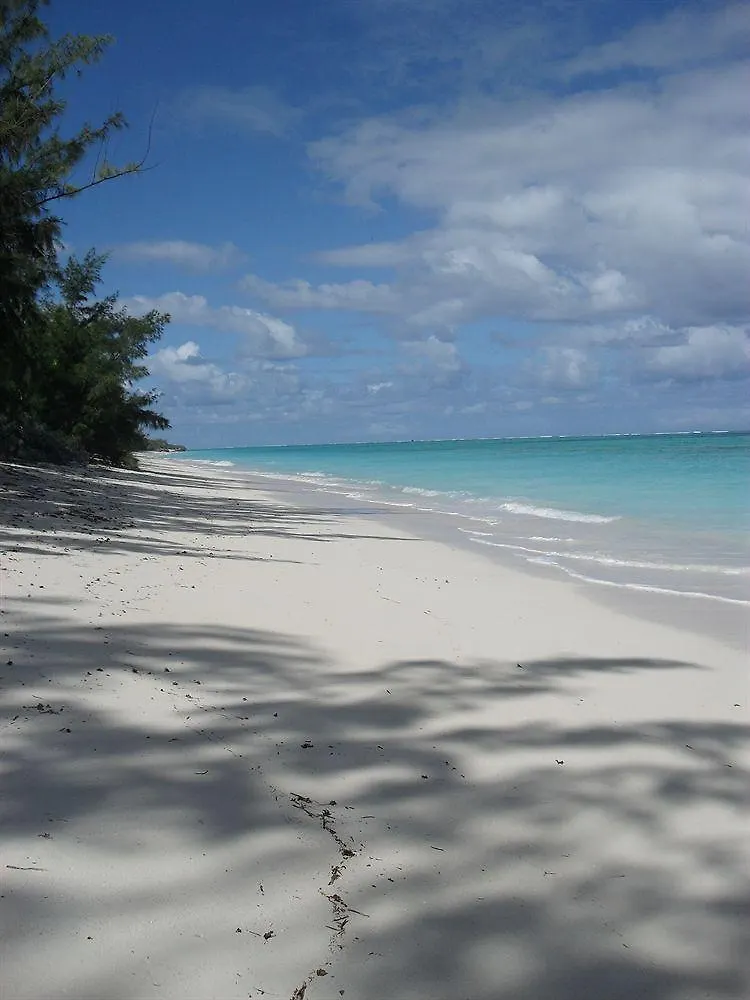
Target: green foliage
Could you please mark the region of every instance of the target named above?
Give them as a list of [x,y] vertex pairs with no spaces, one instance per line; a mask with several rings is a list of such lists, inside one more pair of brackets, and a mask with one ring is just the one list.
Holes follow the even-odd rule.
[[153,409],[157,397],[154,393],[138,390],[134,385],[148,373],[143,362],[151,344],[160,338],[169,317],[154,310],[142,317],[133,317],[117,305],[117,297],[113,295],[97,300],[95,296],[105,258],[91,251],[81,260],[72,257],[61,271],[58,280],[60,299],[49,299],[42,304],[39,346],[42,356],[39,379],[34,388],[37,409],[43,412],[47,425],[59,433],[76,448],[94,457],[116,464],[122,463],[131,452],[145,447],[147,439],[143,430],[167,429],[169,422]]
[[165,438],[149,438],[146,443],[146,450],[154,452],[184,452],[187,450],[185,446],[168,442]]
[[123,115],[115,113],[96,126],[87,123],[71,135],[62,135],[61,124],[66,106],[54,90],[66,77],[99,60],[111,40],[108,36],[67,35],[52,41],[38,11],[47,0],[0,0],[0,359],[0,454],[17,454],[48,437],[54,454],[68,447],[112,461],[123,461],[128,452],[144,442],[142,428],[163,429],[167,421],[153,410],[154,395],[131,388],[147,372],[141,363],[151,342],[159,337],[167,318],[154,313],[137,320],[117,309],[115,296],[96,302],[92,300],[104,259],[89,253],[83,261],[72,260],[61,270],[58,258],[63,221],[50,208],[92,187],[140,169],[141,163],[115,167],[106,159],[107,144],[113,133],[125,127]]

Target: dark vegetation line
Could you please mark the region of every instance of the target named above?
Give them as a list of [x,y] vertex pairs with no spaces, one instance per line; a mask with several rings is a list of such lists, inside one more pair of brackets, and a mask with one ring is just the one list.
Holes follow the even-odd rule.
[[115,295],[96,297],[106,257],[91,250],[80,259],[66,254],[62,241],[64,221],[58,212],[67,201],[91,188],[143,170],[145,159],[117,166],[107,160],[107,146],[113,134],[127,126],[120,111],[96,125],[86,123],[66,138],[63,134],[66,104],[57,94],[63,80],[99,60],[112,40],[110,36],[66,35],[53,41],[38,13],[48,0],[0,0],[0,459],[61,462],[98,460],[117,465],[133,464],[133,453],[148,447],[147,432],[168,429],[169,421],[154,408],[159,394],[137,387],[148,371],[143,362],[151,344],[160,338],[170,316],[154,310],[141,317],[129,316]]

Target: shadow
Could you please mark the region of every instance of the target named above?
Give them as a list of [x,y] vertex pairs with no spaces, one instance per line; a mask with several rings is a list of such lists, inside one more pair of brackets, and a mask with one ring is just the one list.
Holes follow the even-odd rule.
[[[412,660],[351,672],[300,638],[255,630],[182,624],[86,626],[66,623],[50,604],[37,613],[14,607],[15,630],[4,640],[12,663],[1,668],[3,756],[1,827],[21,864],[40,864],[55,845],[39,835],[84,837],[96,868],[96,852],[114,844],[120,858],[143,850],[143,831],[167,832],[178,855],[217,857],[210,879],[192,881],[187,861],[172,870],[167,841],[159,887],[140,881],[116,900],[95,897],[95,919],[103,922],[157,913],[166,899],[180,899],[179,935],[151,937],[148,952],[172,967],[191,962],[190,917],[224,889],[232,921],[239,922],[224,867],[246,896],[260,879],[269,888],[297,863],[298,838],[310,825],[294,805],[295,794],[328,803],[340,833],[355,850],[339,889],[355,914],[324,985],[314,983],[308,996],[406,1000],[633,1000],[740,999],[747,989],[748,878],[738,834],[748,803],[748,773],[739,760],[749,738],[744,725],[640,714],[622,723],[586,716],[563,723],[560,705],[581,701],[586,679],[684,673],[688,679],[699,666],[655,659],[553,658],[521,663]],[[9,957],[34,925],[62,935],[72,915],[20,883],[1,903],[10,915],[1,947]],[[82,976],[75,995],[136,996],[125,955],[112,957],[106,981]],[[279,978],[291,961],[280,931],[277,957]],[[313,514],[290,514],[290,529]]]
[[105,546],[109,551],[205,558],[204,548],[193,544],[196,535],[208,535],[216,541],[212,553],[227,558],[239,558],[229,547],[222,546],[221,541],[249,535],[273,538],[292,537],[320,544],[338,539],[361,538],[406,541],[415,539],[390,535],[337,532],[331,529],[343,518],[373,516],[373,512],[279,505],[267,500],[246,499],[247,485],[222,479],[220,496],[213,496],[205,488],[206,480],[199,472],[104,469],[79,467],[24,466],[1,463],[0,468],[0,543],[8,552],[44,554]]

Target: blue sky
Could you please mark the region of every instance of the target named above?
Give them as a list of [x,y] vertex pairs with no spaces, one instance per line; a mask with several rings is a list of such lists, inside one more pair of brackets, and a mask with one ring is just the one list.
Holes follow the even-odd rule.
[[121,109],[132,127],[112,144],[111,158],[122,161],[144,152],[152,118],[148,172],[100,187],[66,206],[66,240],[76,252],[107,249],[106,290],[117,289],[133,313],[157,307],[173,319],[150,364],[175,439],[196,447],[382,439],[750,428],[748,65],[750,9],[746,4],[545,0],[525,6],[500,0],[290,0],[275,3],[181,2],[73,5],[53,1],[47,16],[52,32],[112,33],[117,39],[100,64],[66,85],[71,124]]

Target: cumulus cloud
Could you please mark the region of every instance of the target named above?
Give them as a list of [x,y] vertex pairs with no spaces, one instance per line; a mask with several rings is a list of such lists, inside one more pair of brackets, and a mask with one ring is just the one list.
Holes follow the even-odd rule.
[[165,346],[154,352],[147,361],[151,377],[177,421],[196,421],[200,424],[227,424],[253,422],[263,419],[273,422],[294,422],[313,414],[316,401],[320,413],[332,404],[328,389],[304,384],[294,364],[247,357],[235,357],[233,362],[206,358],[197,342],[190,340],[176,346]]
[[307,281],[298,279],[275,284],[249,273],[241,282],[241,287],[273,308],[291,309],[343,310],[392,313],[397,307],[399,299],[397,294],[390,286],[359,279],[344,283],[328,283],[313,285]]
[[689,328],[685,333],[683,342],[659,347],[646,354],[644,366],[645,370],[651,376],[688,382],[701,380],[742,378],[750,374],[750,333],[745,329],[716,326]]
[[222,403],[234,400],[247,388],[247,378],[239,372],[224,371],[217,365],[203,359],[199,345],[193,341],[188,341],[176,347],[164,347],[155,352],[149,359],[150,375],[157,380],[166,380],[174,390],[176,386],[179,394],[188,400],[197,398],[206,403]]
[[153,309],[169,313],[173,322],[200,326],[238,333],[242,336],[242,354],[253,357],[279,359],[301,357],[309,353],[309,349],[292,325],[276,317],[239,306],[210,307],[205,297],[198,295],[187,295],[176,290],[157,297],[136,296],[123,300],[123,304],[133,312],[144,313]]
[[294,326],[276,317],[237,306],[223,306],[220,310],[220,322],[224,328],[243,334],[243,351],[250,356],[259,356],[273,358],[290,358],[301,357],[308,353],[308,348],[299,338]]
[[750,157],[747,138],[744,66],[731,64],[664,77],[649,88],[630,85],[554,97],[539,96],[459,105],[454,112],[418,118],[398,114],[367,120],[311,145],[310,154],[328,176],[339,182],[351,204],[370,204],[385,196],[436,215],[438,224],[401,242],[327,250],[324,260],[338,266],[395,268],[404,312],[410,316],[448,301],[456,323],[498,316],[570,322],[639,313],[676,325],[734,322],[747,312],[746,276],[750,271],[750,249],[744,224]]
[[252,86],[241,88],[214,86],[197,86],[184,91],[177,103],[177,110],[181,117],[196,124],[205,125],[223,124],[245,131],[264,133],[280,138],[286,135],[301,117],[301,111],[285,102],[269,88],[264,86]]
[[432,335],[422,340],[406,341],[401,344],[401,350],[408,360],[399,367],[403,374],[422,377],[428,385],[443,386],[459,385],[466,371],[466,366],[455,344]]
[[173,322],[180,323],[190,323],[214,325],[211,321],[213,312],[210,308],[205,297],[198,295],[187,295],[178,291],[165,293],[156,297],[137,295],[123,299],[123,305],[130,311],[136,314],[144,314],[152,310],[158,310],[162,312],[168,312]]
[[210,271],[219,270],[236,265],[242,261],[244,256],[237,246],[228,242],[215,247],[206,244],[180,240],[166,240],[164,241],[143,241],[124,244],[115,249],[116,256],[131,260],[172,264],[200,271]]
[[596,379],[598,374],[598,366],[585,352],[576,348],[555,346],[551,346],[544,349],[535,370],[538,377],[544,385],[558,389],[577,390],[590,386]]
[[455,344],[443,341],[433,335],[424,340],[416,341],[408,341],[403,344],[404,352],[435,369],[448,372],[454,372],[461,369],[462,363]]
[[400,243],[394,242],[371,243],[358,246],[350,246],[319,251],[316,256],[321,263],[347,267],[381,268],[385,267],[389,268],[408,263],[414,257],[408,240]]
[[[178,293],[143,301],[173,313],[178,322],[239,333],[243,345],[231,364],[270,421],[295,422],[349,435],[453,433],[453,420],[519,421],[524,433],[544,432],[551,417],[565,421],[575,408],[597,414],[597,428],[614,430],[625,412],[641,427],[691,425],[691,406],[711,425],[722,426],[720,396],[727,399],[726,414],[748,413],[740,377],[749,377],[747,276],[750,272],[747,209],[750,172],[746,53],[750,16],[746,5],[693,4],[662,15],[654,7],[649,23],[576,53],[569,44],[577,26],[561,42],[526,29],[523,10],[503,41],[486,29],[507,16],[494,0],[477,0],[469,20],[458,0],[440,0],[410,7],[410,18],[375,18],[387,35],[417,21],[420,29],[384,57],[395,79],[384,82],[383,62],[374,54],[373,77],[389,96],[372,106],[388,111],[350,118],[307,147],[310,160],[361,224],[363,208],[389,213],[388,240],[327,247],[315,254],[316,280],[303,273],[275,283],[251,273],[240,284],[255,305],[281,315],[296,309],[326,313],[321,323],[344,327],[346,311],[374,316],[361,355],[325,372],[289,360],[312,354],[308,339],[284,318],[237,306],[211,307],[203,297]],[[193,119],[276,135],[288,134],[299,117],[267,91],[200,88],[189,101]],[[192,340],[159,362],[172,367],[176,384],[206,383],[232,372],[203,357]],[[374,330],[388,335],[366,359]],[[320,280],[320,267],[348,269],[341,279],[333,271]],[[352,102],[346,114],[361,115],[365,104]],[[458,80],[461,94],[452,100],[449,88]],[[464,359],[482,356],[486,364],[472,366]]]
[[571,343],[577,346],[618,348],[649,347],[681,342],[683,338],[683,331],[658,321],[653,317],[645,315],[633,317],[616,323],[606,324],[593,323],[568,327],[567,336]]

